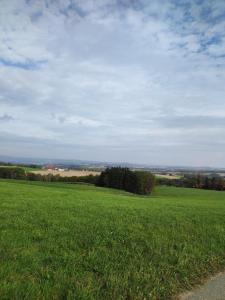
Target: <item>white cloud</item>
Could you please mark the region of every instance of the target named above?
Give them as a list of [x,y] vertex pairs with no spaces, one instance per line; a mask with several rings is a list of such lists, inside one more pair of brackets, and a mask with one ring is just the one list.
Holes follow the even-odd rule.
[[[140,1],[140,5],[123,0],[119,6],[118,1],[21,1],[5,0],[1,2],[0,25],[0,115],[12,115],[14,119],[0,128],[0,135],[4,136],[5,144],[1,144],[0,153],[4,154],[6,148],[16,155],[29,146],[30,156],[50,156],[54,148],[55,156],[75,157],[84,159],[127,160],[150,163],[199,164],[199,160],[206,165],[210,162],[209,157],[215,152],[224,153],[224,145],[218,142],[225,137],[225,127],[221,122],[219,128],[211,126],[212,117],[223,117],[225,109],[224,97],[225,65],[223,56],[225,52],[224,35],[224,19],[219,17],[224,8],[222,1],[204,2],[201,6],[195,1],[181,5],[168,0],[161,4],[157,1]],[[208,117],[195,130],[192,123],[198,115]],[[50,141],[45,151],[37,146],[37,139]],[[225,158],[222,154],[212,163],[225,165]],[[203,17],[204,8],[211,6],[211,15]],[[216,141],[214,149],[210,144],[213,135]],[[186,125],[181,129],[182,119]],[[204,148],[208,155],[203,155]],[[58,153],[55,144],[60,148]],[[218,18],[216,22],[210,20]],[[9,137],[6,142],[6,133]]]

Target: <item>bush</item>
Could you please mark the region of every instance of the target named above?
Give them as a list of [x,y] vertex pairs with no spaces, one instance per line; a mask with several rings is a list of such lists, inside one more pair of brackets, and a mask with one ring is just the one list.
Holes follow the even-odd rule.
[[155,182],[155,177],[150,172],[144,171],[131,171],[130,169],[126,168],[116,167],[112,167],[114,168],[108,168],[104,171],[103,171],[99,177],[99,179],[96,184],[98,186],[107,187],[125,190],[132,193],[141,194],[146,195],[144,194],[149,194],[152,192]]

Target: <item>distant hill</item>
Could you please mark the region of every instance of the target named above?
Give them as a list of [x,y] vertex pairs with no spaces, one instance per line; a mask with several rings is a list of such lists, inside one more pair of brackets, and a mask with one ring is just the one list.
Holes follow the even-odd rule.
[[19,157],[15,157],[0,155],[0,162],[6,162],[22,164],[35,164],[40,165],[53,164],[58,166],[73,167],[94,168],[99,169],[103,169],[107,167],[119,166],[123,167],[127,167],[131,169],[140,169],[149,170],[157,172],[157,171],[164,172],[221,172],[225,172],[225,168],[202,167],[182,166],[168,166],[158,165],[140,164],[125,162],[112,162],[94,161],[90,160],[68,159],[62,159],[40,158]]

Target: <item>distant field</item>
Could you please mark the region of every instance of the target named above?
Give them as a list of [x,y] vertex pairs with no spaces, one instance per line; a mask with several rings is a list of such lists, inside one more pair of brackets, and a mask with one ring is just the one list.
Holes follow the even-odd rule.
[[161,173],[157,174],[159,173],[154,173],[155,176],[160,178],[171,179],[179,179],[183,176],[180,175],[174,174],[159,174]]
[[107,299],[170,299],[183,290],[198,282],[204,277],[225,267],[225,193],[212,191],[166,187],[158,187],[152,197],[142,197],[115,190],[84,185],[0,180],[0,299]]
[[76,176],[78,177],[92,175],[98,175],[102,172],[93,171],[81,170],[67,170],[63,171],[53,170],[32,170],[33,173],[44,175],[51,174],[55,175],[59,175],[63,177],[67,177]]
[[4,167],[9,168],[14,168],[16,167],[24,169],[26,172],[29,172],[41,170],[41,166],[39,170],[39,168],[27,167],[28,166],[13,165],[0,165],[0,169],[1,167],[6,168]]

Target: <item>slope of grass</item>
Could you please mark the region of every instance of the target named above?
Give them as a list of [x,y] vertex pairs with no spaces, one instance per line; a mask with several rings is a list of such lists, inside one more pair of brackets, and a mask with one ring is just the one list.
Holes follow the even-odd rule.
[[0,180],[0,299],[146,299],[169,299],[185,288],[189,287],[207,275],[225,267],[225,193],[221,192],[165,187],[157,188],[153,197],[138,197],[125,192],[82,185],[56,184],[36,182],[10,181]]

